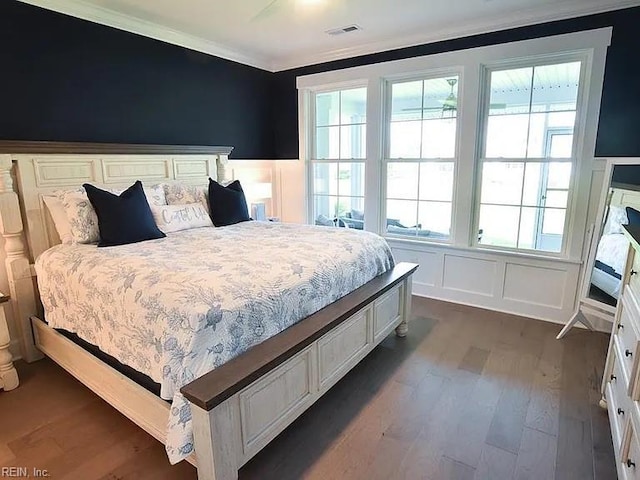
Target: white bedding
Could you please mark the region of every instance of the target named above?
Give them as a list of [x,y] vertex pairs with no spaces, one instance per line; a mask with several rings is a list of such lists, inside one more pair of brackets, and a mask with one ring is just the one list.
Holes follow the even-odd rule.
[[618,299],[620,294],[621,280],[604,271],[597,268],[592,269],[591,284],[597,287],[604,292],[615,299]]
[[621,233],[616,233],[614,234],[602,235],[598,245],[596,256],[596,260],[608,265],[614,269],[616,273],[622,275],[625,269],[626,259],[629,243],[625,236]]
[[171,462],[176,463],[193,452],[191,414],[188,404],[178,391],[182,386],[331,303],[393,267],[394,263],[390,249],[382,238],[370,233],[350,229],[254,222],[245,222],[230,227],[193,229],[168,234],[167,238],[118,247],[98,248],[93,245],[58,245],[43,253],[36,261],[37,279],[49,326],[73,332],[124,363],[147,375],[161,385],[161,398],[173,400],[168,424],[166,449]]
[[[615,272],[622,276],[626,263],[626,259],[629,243],[625,236],[621,233],[614,233],[610,234],[603,234],[599,242],[596,254],[596,260],[601,262],[614,269]],[[593,268],[591,279],[591,283],[612,297],[617,299],[620,292],[621,280],[606,272],[597,268]]]

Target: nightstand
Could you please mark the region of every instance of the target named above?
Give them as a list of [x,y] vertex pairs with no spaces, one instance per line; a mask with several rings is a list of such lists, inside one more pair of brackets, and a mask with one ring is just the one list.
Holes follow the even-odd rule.
[[17,372],[12,363],[12,356],[9,350],[10,340],[8,328],[4,309],[10,297],[0,293],[0,389],[7,391],[15,389],[19,384]]

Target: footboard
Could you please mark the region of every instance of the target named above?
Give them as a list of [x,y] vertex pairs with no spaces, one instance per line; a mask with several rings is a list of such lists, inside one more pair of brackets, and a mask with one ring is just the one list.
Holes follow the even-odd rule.
[[398,336],[406,336],[411,304],[411,276],[417,268],[416,264],[401,263],[392,270],[369,282],[359,289],[245,353],[184,387],[181,391],[191,403],[199,480],[224,480],[237,478],[238,469],[250,459],[308,408],[361,360],[395,328]]

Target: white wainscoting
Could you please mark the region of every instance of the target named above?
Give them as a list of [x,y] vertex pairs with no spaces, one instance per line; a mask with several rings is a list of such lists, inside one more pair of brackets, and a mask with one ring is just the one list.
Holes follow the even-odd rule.
[[462,294],[480,295],[489,297],[493,296],[494,287],[490,279],[496,278],[497,262],[493,259],[478,258],[476,254],[472,257],[457,253],[451,252],[442,256],[443,261],[442,278],[441,286],[445,290],[458,292]]
[[396,240],[389,240],[396,260],[414,262],[420,265],[413,278],[413,294],[506,312],[559,323],[564,323],[573,314],[581,265],[576,262],[553,259],[544,259],[476,249],[462,249],[454,247]]
[[[278,217],[282,222],[293,223],[305,223],[304,163],[296,160],[230,160],[228,166],[231,178],[240,180],[246,193],[250,196],[251,183],[272,183],[272,199],[257,200],[265,203],[268,216]],[[249,204],[252,199],[248,198]]]
[[[574,313],[582,282],[582,262],[568,260],[519,255],[511,253],[390,239],[389,243],[397,261],[409,261],[420,265],[413,278],[413,294],[520,315],[557,323],[566,323]],[[595,223],[604,176],[605,159],[594,159],[590,179],[587,225]],[[600,319],[590,318],[596,329],[610,332],[611,324]],[[586,256],[584,244],[582,258]]]

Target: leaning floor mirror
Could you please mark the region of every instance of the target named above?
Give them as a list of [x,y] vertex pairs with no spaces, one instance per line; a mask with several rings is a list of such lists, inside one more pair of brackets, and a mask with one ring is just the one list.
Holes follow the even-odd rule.
[[591,229],[592,234],[590,240],[587,258],[581,284],[579,305],[574,316],[561,331],[557,338],[561,338],[574,325],[579,321],[589,328],[593,328],[590,319],[599,318],[612,323],[618,299],[622,292],[622,280],[629,248],[629,242],[623,232],[623,226],[628,224],[640,226],[640,158],[615,158],[607,161],[597,217]]

